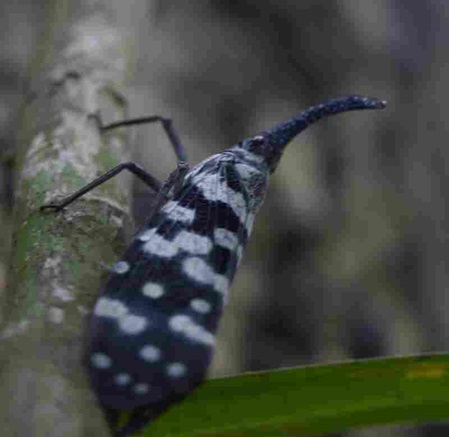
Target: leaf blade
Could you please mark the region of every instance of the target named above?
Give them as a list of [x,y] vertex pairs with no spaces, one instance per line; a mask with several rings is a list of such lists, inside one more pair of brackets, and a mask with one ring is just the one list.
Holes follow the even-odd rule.
[[431,421],[449,419],[449,353],[422,356],[383,358],[243,374],[239,376],[209,380],[185,401],[176,406],[146,429],[141,435],[174,436],[178,437],[197,436],[230,436],[271,435],[284,436],[306,434],[315,434],[338,431],[352,427],[380,425],[395,423]]

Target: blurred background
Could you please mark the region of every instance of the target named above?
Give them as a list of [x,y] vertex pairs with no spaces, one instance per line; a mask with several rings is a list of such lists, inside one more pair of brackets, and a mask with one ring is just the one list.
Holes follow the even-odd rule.
[[[211,375],[220,376],[246,371],[360,358],[449,350],[449,224],[446,203],[449,192],[448,160],[449,112],[449,3],[443,1],[367,0],[263,0],[199,0],[192,2],[182,0],[112,1],[106,2],[116,22],[135,44],[129,48],[132,61],[127,94],[130,117],[158,114],[172,118],[194,164],[324,99],[352,93],[372,95],[390,102],[386,110],[349,113],[321,121],[292,142],[271,181],[269,193],[255,223],[253,234],[232,288],[231,299],[221,327],[219,344]],[[3,2],[0,15],[0,135],[1,155],[0,262],[4,278],[13,204],[14,158],[18,112],[29,85],[28,65],[37,49],[36,44],[45,28],[45,0]],[[150,125],[132,129],[132,158],[163,180],[175,167],[175,157],[160,126]],[[337,436],[447,436],[449,426],[432,424],[420,427],[402,427],[355,430]],[[143,219],[148,201],[146,188],[136,182],[134,208],[137,223]]]

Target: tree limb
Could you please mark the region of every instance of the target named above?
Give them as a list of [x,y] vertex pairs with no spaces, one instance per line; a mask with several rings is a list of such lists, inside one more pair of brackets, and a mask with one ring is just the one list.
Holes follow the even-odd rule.
[[[7,290],[0,303],[3,315],[0,337],[0,395],[1,399],[0,420],[3,436],[62,436],[109,435],[108,431],[89,386],[84,364],[88,314],[99,292],[106,265],[116,259],[125,246],[124,225],[130,220],[127,190],[122,178],[108,183],[82,198],[66,210],[57,214],[39,211],[39,207],[58,196],[70,193],[119,162],[125,160],[123,131],[113,131],[102,137],[93,116],[101,109],[116,113],[118,120],[124,116],[124,101],[118,89],[125,72],[124,41],[118,29],[114,27],[104,5],[65,0],[53,2],[48,18],[52,26],[34,69],[36,98],[24,106],[21,117],[19,169],[16,198],[15,225],[10,273]],[[55,49],[62,39],[62,48]]]

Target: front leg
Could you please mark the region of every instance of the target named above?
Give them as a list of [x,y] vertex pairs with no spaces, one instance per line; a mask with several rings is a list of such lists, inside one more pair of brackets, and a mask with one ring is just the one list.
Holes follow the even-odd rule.
[[42,205],[41,210],[50,209],[57,211],[61,210],[83,195],[107,181],[124,170],[128,170],[136,176],[148,186],[158,193],[155,206],[155,211],[158,211],[163,203],[169,198],[168,193],[172,187],[176,190],[180,188],[184,177],[187,172],[189,167],[187,163],[187,154],[173,125],[171,119],[160,116],[151,116],[120,121],[104,126],[99,115],[95,115],[95,119],[101,132],[121,127],[147,123],[161,122],[166,133],[175,152],[178,162],[177,169],[171,173],[166,182],[162,184],[153,176],[138,165],[133,162],[126,162],[118,165],[69,196],[59,202]]
[[40,210],[51,209],[59,211],[93,189],[104,183],[124,170],[128,170],[136,176],[152,189],[159,193],[163,187],[163,186],[155,177],[133,162],[126,162],[118,165],[80,189],[67,197],[56,203],[51,203],[41,206]]

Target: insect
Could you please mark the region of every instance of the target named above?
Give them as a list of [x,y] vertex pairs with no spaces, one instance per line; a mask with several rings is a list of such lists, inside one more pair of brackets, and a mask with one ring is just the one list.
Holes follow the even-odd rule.
[[[136,235],[121,260],[116,263],[103,290],[94,307],[90,327],[89,368],[91,383],[103,408],[107,411],[112,422],[120,410],[130,410],[129,419],[123,426],[114,426],[117,437],[130,435],[187,395],[203,381],[212,358],[217,328],[235,272],[252,229],[254,218],[262,203],[267,189],[269,176],[276,168],[286,145],[306,127],[325,116],[358,109],[382,109],[386,102],[374,98],[350,95],[314,106],[265,132],[240,142],[234,146],[205,160],[189,170],[184,162],[185,153],[169,120],[151,116],[147,121],[162,121],[180,162],[177,169],[163,186],[134,163],[123,163],[58,204],[44,205],[44,208],[62,209],[74,200],[124,169],[130,170],[159,192],[157,205],[145,227]],[[140,122],[144,120],[118,123],[109,127]]]

